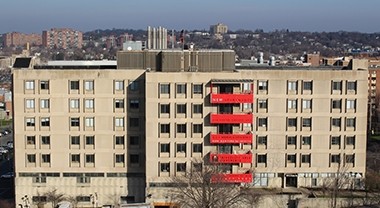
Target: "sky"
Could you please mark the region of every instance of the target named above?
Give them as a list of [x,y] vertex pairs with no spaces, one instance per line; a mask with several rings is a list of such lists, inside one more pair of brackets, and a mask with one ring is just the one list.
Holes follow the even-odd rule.
[[161,26],[169,29],[184,30],[209,30],[210,25],[221,23],[226,24],[230,30],[246,29],[251,30],[261,29],[268,31],[287,29],[291,31],[327,32],[336,31],[353,31],[369,33],[380,32],[380,0],[2,0],[0,8],[0,34],[9,32],[40,33],[51,28],[71,28],[85,32],[100,29],[144,29],[148,26],[156,27]]

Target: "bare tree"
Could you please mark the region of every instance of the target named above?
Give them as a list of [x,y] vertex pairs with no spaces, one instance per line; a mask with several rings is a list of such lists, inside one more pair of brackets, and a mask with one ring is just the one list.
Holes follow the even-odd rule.
[[66,200],[72,204],[73,208],[76,208],[78,203],[77,197],[75,196],[68,196],[67,195]]
[[[247,185],[243,185],[235,183],[226,183],[223,172],[217,165],[208,165],[200,168],[193,165],[191,169],[184,174],[186,175],[180,176],[172,177],[170,181],[176,185],[171,194],[173,201],[182,207],[205,208],[221,208],[243,206],[251,207],[259,201],[260,197],[252,188]],[[196,165],[200,163],[192,163]]]

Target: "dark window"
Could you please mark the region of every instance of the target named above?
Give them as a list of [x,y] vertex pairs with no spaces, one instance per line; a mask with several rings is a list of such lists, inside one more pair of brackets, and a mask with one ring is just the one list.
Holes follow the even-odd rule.
[[350,127],[354,128],[355,126],[355,122],[356,124],[355,119],[356,118],[347,118],[346,121],[346,127]]
[[202,144],[193,144],[193,153],[202,153]]
[[347,136],[346,139],[346,144],[349,145],[355,145],[355,136]]
[[139,155],[137,154],[130,154],[130,163],[133,164],[138,164],[139,162]]
[[302,145],[311,145],[311,136],[302,136]]
[[186,124],[177,124],[177,133],[186,133]]
[[115,144],[118,145],[124,145],[124,136],[116,136],[115,139]]
[[170,172],[170,163],[162,163],[160,164],[161,168],[160,166],[161,172]]
[[267,136],[259,136],[257,137],[258,145],[267,145]]
[[196,94],[203,94],[203,88],[202,84],[194,84],[193,87],[193,93]]
[[332,126],[335,127],[339,127],[340,129],[341,125],[341,118],[332,118]]
[[115,108],[124,108],[124,99],[116,99],[115,102]]
[[194,114],[202,114],[203,110],[202,104],[194,104],[193,106],[194,110],[193,108]]
[[165,114],[170,114],[170,104],[161,104],[160,107],[160,113]]
[[41,136],[41,143],[44,145],[50,145],[50,136]]
[[177,168],[177,172],[185,172],[186,170],[186,163],[178,163],[176,164]]
[[340,81],[333,81],[332,86],[332,90],[334,90],[341,91],[342,89],[342,82]]
[[41,155],[42,163],[50,163],[50,154],[43,154]]
[[80,154],[75,154],[71,155],[71,162],[76,163],[80,163]]
[[29,145],[35,145],[35,136],[28,136],[26,138],[28,146]]
[[40,85],[41,90],[48,90],[49,88],[49,81],[42,81],[41,80]]
[[338,100],[332,100],[332,109],[341,109],[341,100],[340,99]]
[[288,118],[288,127],[297,127],[297,118]]
[[124,154],[116,154],[115,157],[115,162],[118,163],[124,163],[125,159]]
[[73,90],[79,90],[79,81],[70,81],[70,89]]
[[311,127],[312,123],[311,118],[302,118],[302,127]]
[[350,91],[356,91],[356,82],[354,81],[347,81],[347,90]]
[[266,100],[262,99],[259,99],[258,101],[258,105],[259,109],[267,109],[267,100],[265,99]]
[[129,88],[131,91],[135,91],[139,90],[139,82],[135,80],[136,81],[129,82]]
[[91,155],[86,155],[85,159],[86,157],[86,163],[95,163],[95,155],[93,154],[89,154]]
[[341,136],[332,136],[331,139],[331,145],[340,145],[340,140],[341,142],[340,137]]
[[35,119],[33,118],[26,118],[26,126],[30,126],[33,127],[35,126]]
[[177,84],[177,94],[186,94],[186,84]]
[[75,117],[76,118],[71,118],[71,127],[79,127],[80,126],[80,122],[79,118]]
[[257,162],[260,163],[266,163],[267,161],[267,155],[258,155],[257,158]]
[[294,154],[290,154],[292,155],[287,155],[287,159],[288,163],[296,163],[296,155]]
[[177,152],[182,153],[186,153],[186,144],[178,144],[176,145],[177,151]]
[[41,126],[47,127],[50,126],[50,119],[48,118],[41,118]]
[[309,155],[302,155],[301,158],[301,162],[304,163],[310,163],[311,161],[311,156]]
[[36,158],[35,154],[28,154],[27,157],[27,162],[30,163],[35,163],[36,162]]
[[160,130],[161,128],[160,132],[163,133],[170,133],[170,124],[160,124]]
[[139,136],[130,136],[129,139],[130,137],[129,144],[132,145],[139,145]]
[[355,159],[354,155],[352,154],[350,155],[346,155],[345,158],[345,162],[348,163],[354,163]]
[[193,133],[202,133],[202,124],[193,124]]
[[95,143],[95,137],[93,136],[86,136],[85,139],[86,145],[94,145]]
[[170,94],[170,85],[168,84],[160,84],[160,93],[163,94]]
[[261,127],[266,127],[267,125],[267,118],[258,118],[258,126]]
[[163,153],[170,153],[170,144],[166,143],[162,144],[160,144],[160,152]]
[[304,81],[303,84],[303,90],[307,90],[311,91],[312,89],[312,81]]
[[331,155],[331,163],[340,163],[340,155],[338,154],[335,154]]
[[258,81],[258,89],[261,90],[267,90],[268,86],[268,85],[267,81]]
[[131,99],[129,105],[131,110],[132,109],[138,109],[139,107],[139,100],[137,99]]
[[186,104],[177,104],[177,113],[180,114],[186,114]]
[[80,137],[78,136],[71,136],[71,144],[74,145],[80,145]]
[[297,140],[296,142],[297,139],[296,136],[288,136],[287,139],[287,144],[290,145],[296,145]]

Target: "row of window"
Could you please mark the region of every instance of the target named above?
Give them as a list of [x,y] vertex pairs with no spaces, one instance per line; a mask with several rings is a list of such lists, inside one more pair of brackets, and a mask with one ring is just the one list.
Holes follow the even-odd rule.
[[[301,145],[304,146],[306,145],[311,147],[312,143],[312,136],[308,135],[302,135],[304,136],[300,136],[299,140]],[[343,140],[342,141],[341,136],[331,136],[330,139],[330,146],[332,146],[336,145],[340,147]],[[355,136],[345,136],[345,140],[344,142],[345,146],[355,146]],[[266,136],[257,136],[257,144],[258,146],[262,145],[267,146],[268,142],[268,137]],[[292,145],[297,146],[297,136],[286,136],[286,144],[288,145]]]
[[[342,163],[343,162],[345,164],[354,164],[355,160],[355,154],[344,154],[344,156],[345,157],[341,158],[341,154],[331,154],[330,153],[329,158],[330,165],[335,163],[336,164]],[[299,158],[301,163],[311,163],[311,154],[305,154],[301,153],[303,154],[299,154]],[[296,163],[297,161],[297,154],[286,154],[285,156],[287,165],[288,164],[291,163]],[[260,164],[264,163],[265,165],[267,162],[267,154],[258,154],[257,157],[257,163]]]
[[[34,90],[35,88],[35,83],[39,83],[39,89],[42,90],[49,90],[50,88],[49,80],[43,80],[39,81],[31,80],[26,80],[25,83],[25,90]],[[94,91],[95,87],[95,81],[93,80],[84,80],[83,83],[83,88],[85,92],[92,91]],[[117,91],[122,91],[124,90],[125,82],[124,80],[115,80],[114,83],[114,90]],[[69,90],[80,90],[80,83],[82,83],[78,80],[70,80],[69,83]],[[138,91],[139,89],[139,82],[137,81],[130,81],[128,84],[128,88],[132,91]]]
[[[159,171],[162,173],[170,173],[171,171],[171,163],[169,162],[160,162],[159,165]],[[187,163],[185,162],[176,162],[175,165],[175,170],[176,172],[180,172],[185,173],[187,170]],[[196,170],[201,170],[202,168],[202,164],[200,163],[192,163],[192,167],[190,168],[194,168]]]
[[[85,127],[95,127],[95,117],[84,117],[82,121],[83,122]],[[79,117],[70,117],[69,121],[70,125],[70,127],[80,127],[81,125],[81,118]],[[26,117],[25,119],[25,123],[26,127],[35,127],[36,125],[36,118],[34,117]],[[114,126],[117,127],[124,127],[125,125],[125,118],[123,117],[115,117],[114,120]],[[139,125],[140,119],[138,118],[129,118],[129,127],[135,128],[139,127],[140,123]],[[40,117],[40,126],[43,127],[49,127],[50,125],[50,117]]]
[[[356,118],[354,117],[350,118],[350,117],[343,118],[339,117],[337,118],[331,118],[331,126],[333,129],[336,128],[341,128],[343,123],[342,121],[344,118],[345,122],[345,127],[348,128],[355,128],[356,126]],[[300,126],[303,128],[311,128],[312,126],[312,118],[310,117],[304,117],[300,118]],[[291,128],[297,128],[298,126],[298,118],[296,117],[294,118],[286,118],[286,126],[288,129]],[[268,118],[257,117],[257,123],[258,127],[267,128],[268,124]]]
[[[176,114],[186,114],[187,112],[187,105],[189,104],[175,104],[175,110]],[[192,107],[192,113],[195,114],[202,114],[203,112],[203,105],[201,104],[193,104]],[[160,114],[170,114],[170,104],[160,104]]]
[[[183,83],[181,84],[175,84],[175,93],[177,94],[181,94],[186,95],[187,93],[187,84]],[[203,93],[203,84],[192,84],[192,92],[194,95],[199,94],[197,95],[202,95]],[[168,94],[168,96],[171,92],[170,84],[166,83],[168,84],[163,83],[165,84],[159,84],[160,94]]]
[[[169,123],[163,123],[159,124],[160,128],[160,130],[159,128],[161,134],[170,134],[171,132],[171,124]],[[178,123],[176,124],[175,125],[176,129],[176,133],[182,133],[186,134],[187,132],[187,124],[185,123]],[[203,125],[201,124],[192,124],[192,133],[196,133],[201,134],[203,133]]]
[[[306,92],[311,93],[313,89],[313,82],[309,80],[303,81],[299,81],[293,80],[295,81],[287,81],[287,89],[288,93],[295,93],[297,92],[299,87],[299,83],[301,83],[301,87],[303,92]],[[340,95],[343,88],[343,81],[339,80],[341,81],[332,81],[331,84],[331,89],[332,93],[337,93],[337,91]],[[356,92],[357,88],[357,82],[355,81],[346,81],[346,88],[347,92]],[[266,80],[259,80],[258,83],[258,88],[259,92],[257,93],[260,93],[260,91],[267,91],[268,89],[268,81]]]
[[[83,159],[85,163],[95,163],[95,154],[84,154],[82,159]],[[77,153],[79,154],[71,154],[70,156],[70,160],[71,164],[76,163],[81,163],[81,154]],[[132,164],[138,164],[140,160],[140,156],[137,154],[130,154],[129,157],[129,162]],[[40,154],[40,162],[43,163],[51,163],[51,155],[49,154]],[[125,163],[125,154],[115,154],[114,157],[114,162],[117,163]],[[26,158],[28,164],[37,163],[36,159],[37,155],[35,154],[28,154],[27,153]]]
[[[175,146],[175,152],[177,153],[181,153],[186,154],[187,152],[187,143],[176,143]],[[170,149],[171,143],[160,143],[159,146],[159,152],[161,153],[165,153],[170,154]],[[202,150],[203,148],[201,143],[194,143],[191,145],[192,149],[192,153],[202,153]]]

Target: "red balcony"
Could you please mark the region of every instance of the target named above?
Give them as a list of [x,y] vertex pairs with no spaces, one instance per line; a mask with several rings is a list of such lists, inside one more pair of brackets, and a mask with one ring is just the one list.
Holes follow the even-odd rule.
[[211,114],[210,117],[210,123],[213,124],[234,124],[249,123],[253,123],[253,114]]
[[245,173],[243,174],[216,174],[211,176],[211,182],[216,183],[220,182],[223,183],[249,183],[253,182],[253,177],[252,173]]
[[252,163],[252,155],[251,153],[243,154],[235,154],[219,153],[221,154],[214,153],[210,153],[210,162],[213,163],[233,164],[244,163]]
[[210,102],[213,104],[223,104],[242,103],[253,103],[253,94],[251,93],[246,93],[244,94],[211,94],[210,98],[211,98]]
[[251,144],[252,142],[252,138],[253,134],[252,133],[244,134],[217,134],[211,133],[210,136],[210,143],[213,144],[238,144],[242,143],[247,144]]

